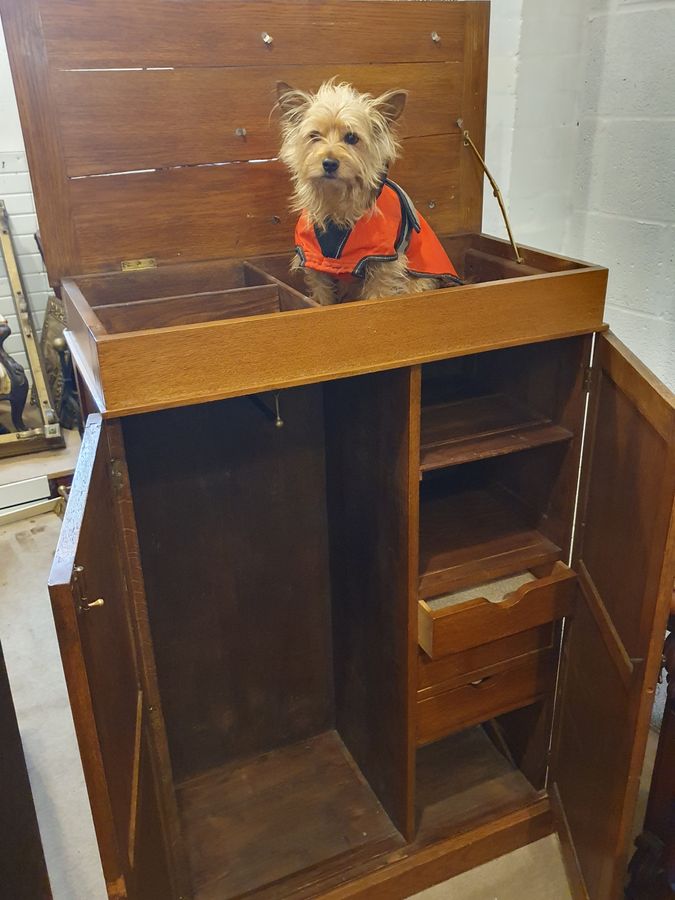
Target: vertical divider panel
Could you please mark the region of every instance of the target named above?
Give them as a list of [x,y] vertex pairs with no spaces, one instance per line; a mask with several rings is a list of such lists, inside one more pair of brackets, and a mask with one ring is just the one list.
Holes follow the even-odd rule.
[[326,447],[334,641],[336,725],[342,739],[398,829],[410,840],[414,832],[414,727],[415,689],[419,431],[419,367],[414,367],[333,382],[325,386]]

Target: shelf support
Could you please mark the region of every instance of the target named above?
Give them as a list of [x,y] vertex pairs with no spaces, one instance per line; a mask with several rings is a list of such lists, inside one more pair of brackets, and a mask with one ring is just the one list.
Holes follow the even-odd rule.
[[477,147],[471,138],[468,130],[464,129],[464,124],[461,118],[456,121],[458,126],[462,132],[465,146],[470,147],[479,162],[493,189],[493,194],[497,200],[501,211],[509,239],[513,249],[516,262],[522,264],[524,260],[515,241],[501,191],[499,187]]

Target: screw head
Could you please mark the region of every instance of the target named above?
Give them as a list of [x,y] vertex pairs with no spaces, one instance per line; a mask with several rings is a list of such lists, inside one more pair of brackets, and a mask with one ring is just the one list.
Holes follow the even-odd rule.
[[262,32],[261,36],[263,43],[269,46],[273,43],[273,38],[270,34],[266,32]]
[[440,43],[441,39],[440,35],[435,31],[432,31],[431,36],[432,41],[435,43]]

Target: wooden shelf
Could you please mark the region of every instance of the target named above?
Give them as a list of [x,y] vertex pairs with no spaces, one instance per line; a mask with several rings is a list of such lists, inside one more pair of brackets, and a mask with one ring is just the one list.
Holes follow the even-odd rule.
[[560,559],[562,550],[530,524],[515,499],[496,485],[490,488],[475,488],[422,498],[420,511],[420,598],[426,599],[450,590],[485,582],[497,577]]
[[498,751],[479,725],[419,749],[417,753],[417,782],[416,799],[418,830],[416,845],[422,846],[476,825],[486,818],[502,815],[535,802],[540,796],[524,775]]
[[349,867],[345,854],[390,852],[404,843],[335,731],[331,731],[250,759],[213,769],[179,785],[177,796],[192,872],[195,899],[200,900],[225,900],[288,878],[304,870],[328,869],[330,859],[341,857],[341,868]]
[[422,408],[420,468],[421,473],[487,458],[570,440],[573,436],[571,431],[553,423],[505,394],[496,393],[480,396],[464,397],[447,402],[427,406]]

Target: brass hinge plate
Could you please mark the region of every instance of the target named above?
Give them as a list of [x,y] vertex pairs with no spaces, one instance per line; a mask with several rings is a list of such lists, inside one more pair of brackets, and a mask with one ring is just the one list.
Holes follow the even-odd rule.
[[120,460],[113,460],[111,463],[111,480],[113,489],[115,493],[119,493],[124,486],[124,478],[122,464]]
[[136,271],[157,268],[156,258],[141,258],[139,259],[122,260],[121,265],[121,270],[124,272]]
[[591,389],[592,379],[593,375],[593,371],[592,367],[588,366],[584,369],[583,388],[584,393],[589,393]]

